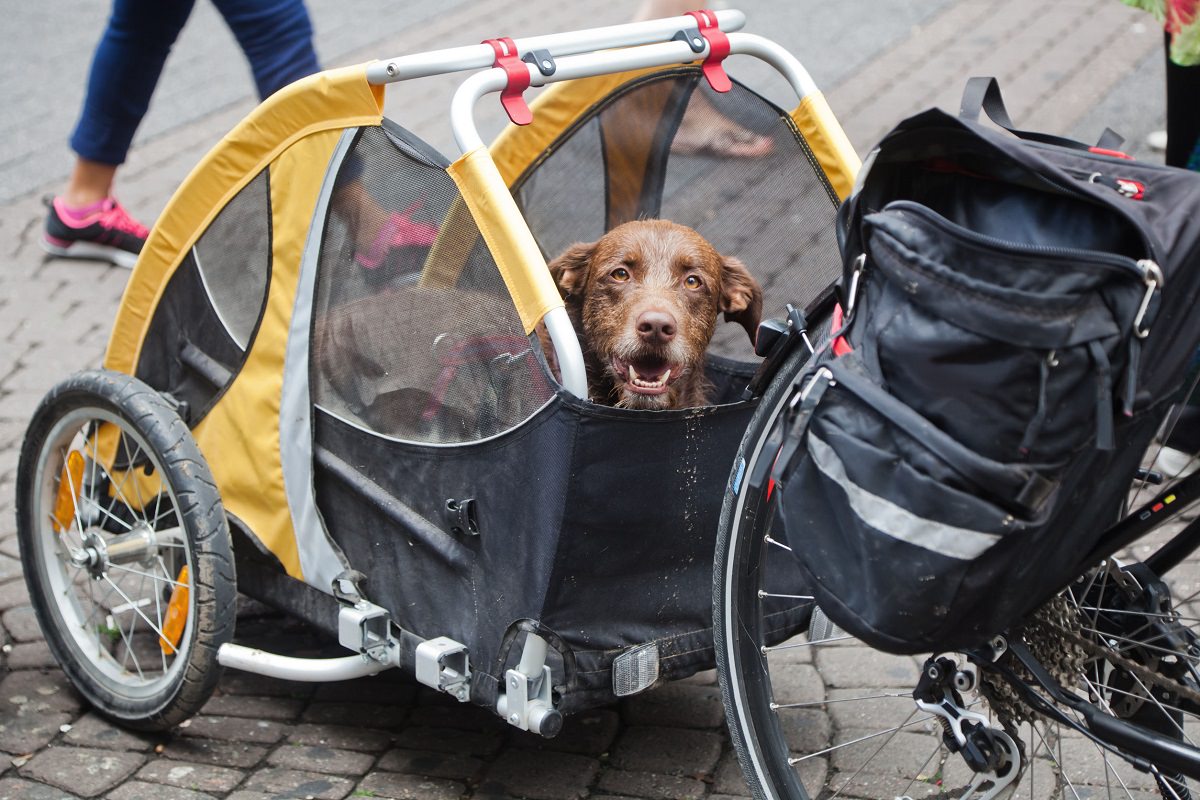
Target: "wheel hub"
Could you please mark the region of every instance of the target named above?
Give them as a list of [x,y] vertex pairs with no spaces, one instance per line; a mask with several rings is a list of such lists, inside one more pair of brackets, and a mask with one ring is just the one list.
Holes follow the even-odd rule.
[[146,563],[151,561],[158,551],[160,535],[146,525],[139,525],[127,533],[114,536],[105,536],[103,531],[97,528],[88,529],[84,534],[82,547],[72,550],[68,558],[73,566],[85,568],[93,578],[97,579],[104,575],[110,565],[117,564]]

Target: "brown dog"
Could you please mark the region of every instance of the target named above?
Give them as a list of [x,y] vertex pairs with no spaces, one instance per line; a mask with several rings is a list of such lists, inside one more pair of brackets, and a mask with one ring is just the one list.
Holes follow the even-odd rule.
[[704,373],[704,354],[715,330],[718,313],[723,312],[726,321],[740,323],[754,341],[762,307],[762,289],[738,259],[722,256],[693,229],[665,220],[643,220],[621,224],[595,242],[574,244],[548,265],[581,340],[592,401],[626,408],[659,410],[705,405],[710,387]]

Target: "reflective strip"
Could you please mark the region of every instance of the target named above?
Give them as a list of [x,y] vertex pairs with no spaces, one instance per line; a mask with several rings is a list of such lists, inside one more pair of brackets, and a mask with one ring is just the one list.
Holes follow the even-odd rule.
[[950,558],[966,560],[978,557],[999,541],[999,535],[952,526],[917,516],[886,499],[870,493],[852,482],[847,476],[844,464],[830,446],[815,435],[810,429],[808,436],[808,451],[818,469],[844,490],[852,512],[873,529],[894,538]]
[[300,265],[300,270],[289,328],[283,375],[279,424],[279,445],[285,492],[295,534],[299,560],[304,582],[330,595],[334,579],[349,566],[343,554],[328,536],[316,506],[313,469],[313,432],[310,384],[310,334],[320,251],[329,204],[340,166],[349,151],[357,129],[345,129],[332,153],[315,207]]
[[822,94],[817,92],[805,96],[790,116],[805,139],[813,155],[821,166],[838,196],[844,200],[850,193],[861,164],[857,154]]

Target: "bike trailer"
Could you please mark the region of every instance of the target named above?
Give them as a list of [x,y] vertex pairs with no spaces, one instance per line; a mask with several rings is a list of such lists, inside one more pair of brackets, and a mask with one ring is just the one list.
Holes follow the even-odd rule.
[[[382,114],[384,83],[438,71],[438,61],[415,56],[321,73],[280,91],[228,134],[191,173],[154,227],[121,303],[103,366],[136,377],[171,400],[207,460],[233,531],[241,591],[293,611],[332,631],[372,669],[401,665],[436,687],[504,712],[518,726],[539,729],[529,710],[537,697],[568,713],[712,666],[711,567],[716,525],[730,466],[754,404],[741,396],[758,363],[741,329],[719,332],[707,366],[717,389],[714,406],[653,413],[597,406],[555,381],[542,355],[534,328],[546,323],[558,349],[575,338],[561,335],[562,302],[544,264],[573,242],[591,240],[628,219],[661,217],[692,226],[723,252],[739,256],[766,289],[765,317],[783,316],[785,302],[803,308],[826,296],[840,269],[834,232],[836,205],[849,189],[858,161],[826,105],[792,57],[757,37],[730,34],[727,46],[780,63],[803,100],[787,113],[738,83],[718,94],[700,62],[715,29],[671,39],[691,17],[611,29],[640,32],[625,49],[581,54],[579,43],[559,56],[518,41],[519,53],[545,51],[530,63],[516,62],[537,84],[580,77],[548,88],[533,103],[532,124],[508,127],[489,150],[477,142],[468,112],[454,124],[464,154],[452,162]],[[703,126],[732,123],[771,138],[771,152],[756,158],[726,158],[675,138],[688,114]],[[528,658],[531,687],[544,676],[532,641],[548,643],[551,680],[504,704],[506,674]],[[482,73],[459,92],[511,90],[512,61]],[[478,46],[453,51],[462,68],[490,66],[492,49]],[[807,604],[798,601],[777,620],[781,637],[803,622]],[[221,661],[275,674],[274,670],[226,645]]]
[[[1200,339],[1195,303],[1200,289],[1200,174],[1136,162],[1112,150],[1013,129],[993,79],[972,79],[959,118],[934,109],[900,123],[871,154],[858,186],[842,210],[845,321],[839,342],[812,368],[802,408],[792,422],[790,455],[777,463],[786,533],[821,608],[840,626],[877,648],[909,653],[977,646],[1028,614],[1080,573],[1081,565],[1112,554],[1094,551],[1106,530],[1118,520],[1145,450],[1182,389]],[[1016,136],[976,122],[980,109]],[[1146,519],[1177,499],[1169,494],[1145,511]]]

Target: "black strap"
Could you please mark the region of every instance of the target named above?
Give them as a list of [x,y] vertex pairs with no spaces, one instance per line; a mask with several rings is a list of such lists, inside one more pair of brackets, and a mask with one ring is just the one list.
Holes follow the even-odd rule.
[[1022,466],[1001,464],[985,458],[947,436],[922,416],[869,380],[850,369],[840,360],[834,360],[827,365],[833,374],[834,380],[891,422],[961,475],[986,492],[1025,512],[1036,512],[1042,503],[1053,492],[1054,484],[1041,476],[1035,470]]
[[[981,110],[996,124],[1019,138],[1078,150],[1091,150],[1089,146],[1079,141],[1044,133],[1017,129],[1007,112],[997,80],[993,77],[973,77],[967,80],[960,105],[959,118],[977,122]],[[1102,149],[1117,150],[1124,144],[1124,138],[1107,127],[1095,146]]]

